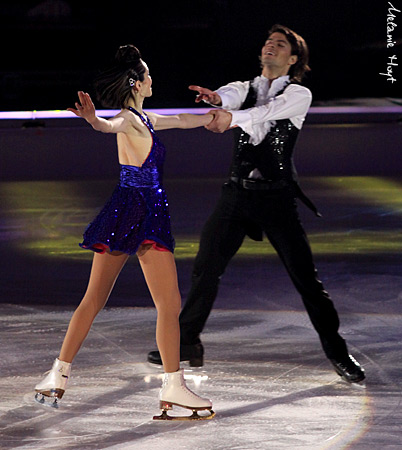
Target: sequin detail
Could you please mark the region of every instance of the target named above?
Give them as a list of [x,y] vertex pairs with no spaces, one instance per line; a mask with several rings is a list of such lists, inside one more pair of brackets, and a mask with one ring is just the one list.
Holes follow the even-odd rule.
[[[265,180],[274,181],[280,181],[284,180],[291,183],[295,178],[296,174],[293,162],[293,152],[299,131],[288,118],[269,122],[269,130],[264,138],[259,144],[253,145],[250,141],[250,136],[243,130],[239,127],[234,129],[235,141],[234,151],[231,168],[231,176],[238,178],[248,178],[251,173],[257,170],[259,175]],[[258,103],[257,92],[258,85],[252,81],[251,86],[244,102],[240,108],[242,110],[253,107]],[[275,96],[282,94],[288,83],[288,79],[283,78],[279,91],[275,91]]]
[[298,131],[294,125],[288,120],[283,121],[279,121],[275,123],[267,137],[269,145],[273,152],[272,162],[275,166],[273,169],[274,171],[276,166],[276,173],[278,174],[286,168],[292,168],[292,156],[294,145],[293,141],[290,147],[287,142],[291,139],[293,134],[298,134]]
[[147,158],[141,167],[126,165],[120,165],[120,181],[113,192],[110,198],[100,212],[85,230],[83,242],[79,245],[83,248],[102,253],[107,249],[120,251],[129,254],[135,254],[143,241],[148,240],[153,241],[173,252],[175,243],[171,232],[170,219],[167,196],[162,184],[163,164],[165,159],[166,149],[157,136],[148,117],[144,118],[136,111],[130,108],[130,110],[139,116],[151,132],[153,139],[153,145]]
[[254,169],[258,169],[264,179],[272,181],[278,181],[283,180],[292,181],[294,177],[293,152],[299,131],[288,118],[283,120],[278,120],[261,143],[255,146],[249,143],[249,135],[243,131],[238,132],[237,141],[234,150],[231,171],[231,176],[242,178],[247,178]]

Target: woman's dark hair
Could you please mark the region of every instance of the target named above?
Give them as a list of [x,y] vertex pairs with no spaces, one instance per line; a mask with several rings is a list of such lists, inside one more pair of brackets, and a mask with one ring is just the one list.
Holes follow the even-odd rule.
[[305,73],[311,70],[308,64],[309,56],[309,51],[306,43],[304,39],[299,35],[292,30],[285,26],[279,24],[275,24],[268,32],[268,37],[277,32],[281,33],[285,35],[291,46],[291,54],[295,55],[299,58],[296,63],[292,65],[289,71],[289,75],[291,79],[296,81],[301,82],[303,77]]
[[96,99],[100,102],[103,107],[112,108],[123,108],[127,107],[130,97],[132,97],[132,88],[137,80],[144,81],[144,74],[146,70],[141,58],[140,51],[132,44],[120,46],[116,53],[114,60],[111,65],[100,73],[95,79],[93,83]]

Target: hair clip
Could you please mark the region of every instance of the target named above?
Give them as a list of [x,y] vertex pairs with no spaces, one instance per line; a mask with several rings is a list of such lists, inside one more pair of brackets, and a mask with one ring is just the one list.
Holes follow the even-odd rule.
[[135,80],[133,78],[129,78],[128,80],[130,87],[133,87],[135,84]]

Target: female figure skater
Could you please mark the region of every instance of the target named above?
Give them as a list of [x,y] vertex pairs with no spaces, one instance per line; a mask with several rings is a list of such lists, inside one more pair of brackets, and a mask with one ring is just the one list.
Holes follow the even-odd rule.
[[[71,369],[71,364],[88,333],[95,317],[106,303],[116,280],[130,254],[136,254],[157,310],[156,339],[162,358],[165,375],[159,397],[162,414],[153,419],[170,419],[166,412],[175,405],[193,410],[191,419],[210,418],[214,415],[211,401],[198,396],[186,387],[180,363],[180,335],[178,318],[181,307],[181,302],[173,253],[174,240],[171,234],[167,198],[162,183],[162,176],[165,148],[156,135],[154,130],[177,128],[194,128],[209,124],[213,116],[209,114],[201,115],[183,114],[167,116],[143,112],[143,100],[152,95],[152,82],[148,69],[137,48],[131,45],[118,48],[113,66],[102,73],[95,81],[95,89],[99,100],[105,107],[122,108],[121,112],[109,120],[97,117],[94,105],[89,95],[83,92],[78,93],[80,103],[75,103],[76,108],[67,108],[78,116],[83,118],[96,130],[107,133],[116,133],[120,168],[120,181],[109,200],[99,214],[86,229],[81,247],[95,251],[87,291],[72,317],[58,358],[54,362],[52,370],[35,388],[37,401],[43,404],[48,396],[53,400],[52,406],[57,406],[57,400],[62,398]],[[198,416],[198,410],[209,410],[209,416]]]

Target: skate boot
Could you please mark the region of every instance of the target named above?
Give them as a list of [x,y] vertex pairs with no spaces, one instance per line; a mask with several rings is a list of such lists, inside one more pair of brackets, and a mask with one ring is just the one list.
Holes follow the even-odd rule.
[[[200,420],[211,419],[215,414],[212,410],[212,404],[210,400],[200,397],[187,388],[184,378],[183,369],[179,369],[177,372],[169,373],[165,373],[162,387],[159,394],[160,406],[162,411],[161,415],[152,417],[155,420]],[[168,416],[167,411],[172,409],[173,405],[192,410],[192,416]],[[198,411],[208,410],[209,415],[199,415]]]
[[35,400],[42,404],[58,408],[58,400],[62,398],[66,388],[67,383],[71,370],[71,363],[64,362],[56,358],[56,359],[51,370],[41,382],[35,386],[36,395],[35,396]]
[[345,357],[341,359],[330,359],[331,363],[332,363],[337,374],[343,378],[346,381],[350,383],[358,383],[362,382],[365,378],[365,371],[361,365],[357,361],[353,356],[349,354]]

